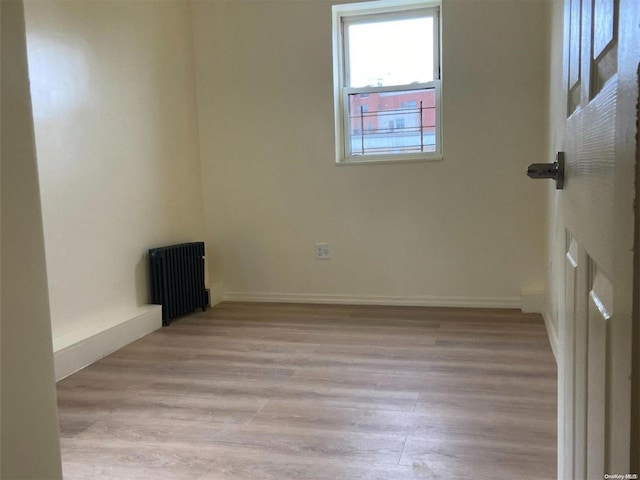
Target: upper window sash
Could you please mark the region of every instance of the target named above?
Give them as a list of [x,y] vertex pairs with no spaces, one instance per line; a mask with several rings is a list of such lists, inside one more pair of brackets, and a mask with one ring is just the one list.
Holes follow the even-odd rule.
[[408,20],[418,18],[433,17],[433,64],[434,80],[440,80],[440,36],[439,7],[424,7],[424,1],[419,5],[409,6],[401,11],[397,11],[397,6],[392,11],[378,11],[375,13],[362,13],[362,10],[358,10],[358,14],[339,14],[341,37],[340,53],[341,58],[342,82],[342,87],[350,87],[351,83],[350,75],[349,42],[349,26],[361,24],[376,23],[381,23],[387,21]]

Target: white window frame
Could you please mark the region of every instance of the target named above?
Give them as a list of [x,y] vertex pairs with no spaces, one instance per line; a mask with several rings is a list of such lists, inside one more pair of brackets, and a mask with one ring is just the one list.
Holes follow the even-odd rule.
[[[336,163],[340,165],[366,164],[384,162],[441,160],[443,155],[442,142],[441,73],[441,2],[432,0],[379,0],[333,6],[333,40],[334,86],[335,145]],[[430,82],[380,87],[349,87],[348,70],[348,52],[345,48],[348,43],[348,30],[346,24],[362,23],[375,21],[376,17],[387,19],[395,17],[406,18],[424,16],[425,14],[435,16],[434,30],[434,80]],[[436,152],[426,152],[386,154],[350,155],[347,144],[350,140],[349,101],[349,94],[364,94],[384,92],[431,89],[435,89]]]

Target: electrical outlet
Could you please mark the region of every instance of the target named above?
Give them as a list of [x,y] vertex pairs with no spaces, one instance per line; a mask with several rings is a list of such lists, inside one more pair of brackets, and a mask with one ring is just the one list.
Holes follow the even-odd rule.
[[329,259],[331,258],[331,252],[330,247],[328,243],[316,243],[315,246],[315,258],[320,260]]

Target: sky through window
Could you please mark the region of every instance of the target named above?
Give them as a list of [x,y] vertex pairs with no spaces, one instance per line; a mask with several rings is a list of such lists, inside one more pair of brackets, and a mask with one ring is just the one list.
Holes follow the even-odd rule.
[[349,44],[350,87],[404,85],[416,82],[426,83],[434,80],[433,38],[433,17],[405,19],[366,23],[355,23],[348,26]]

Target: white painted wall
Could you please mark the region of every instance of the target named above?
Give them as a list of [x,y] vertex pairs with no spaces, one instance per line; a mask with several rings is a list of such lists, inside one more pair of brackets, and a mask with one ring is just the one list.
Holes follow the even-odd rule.
[[179,0],[157,2],[123,1],[27,0],[25,8],[37,149],[40,172],[54,345],[57,349],[79,335],[86,337],[138,316],[149,299],[146,251],[151,247],[203,239],[203,208],[189,3]]
[[2,365],[1,388],[1,463],[0,477],[4,479],[42,479],[53,480],[62,478],[58,432],[51,333],[44,242],[28,75],[22,0],[4,0],[0,2],[1,32],[1,68],[2,72],[1,93],[1,258],[1,361]]
[[[444,160],[440,162],[350,166],[334,166],[332,90],[331,1],[240,0],[232,2],[196,0],[192,4],[206,231],[211,279],[223,280],[227,298],[418,303],[426,304],[520,306],[521,291],[543,292],[545,284],[545,252],[546,184],[526,178],[526,165],[547,159],[546,133],[547,27],[546,1],[445,0],[443,7],[443,104]],[[329,242],[334,252],[330,261],[314,260],[314,242]]]

